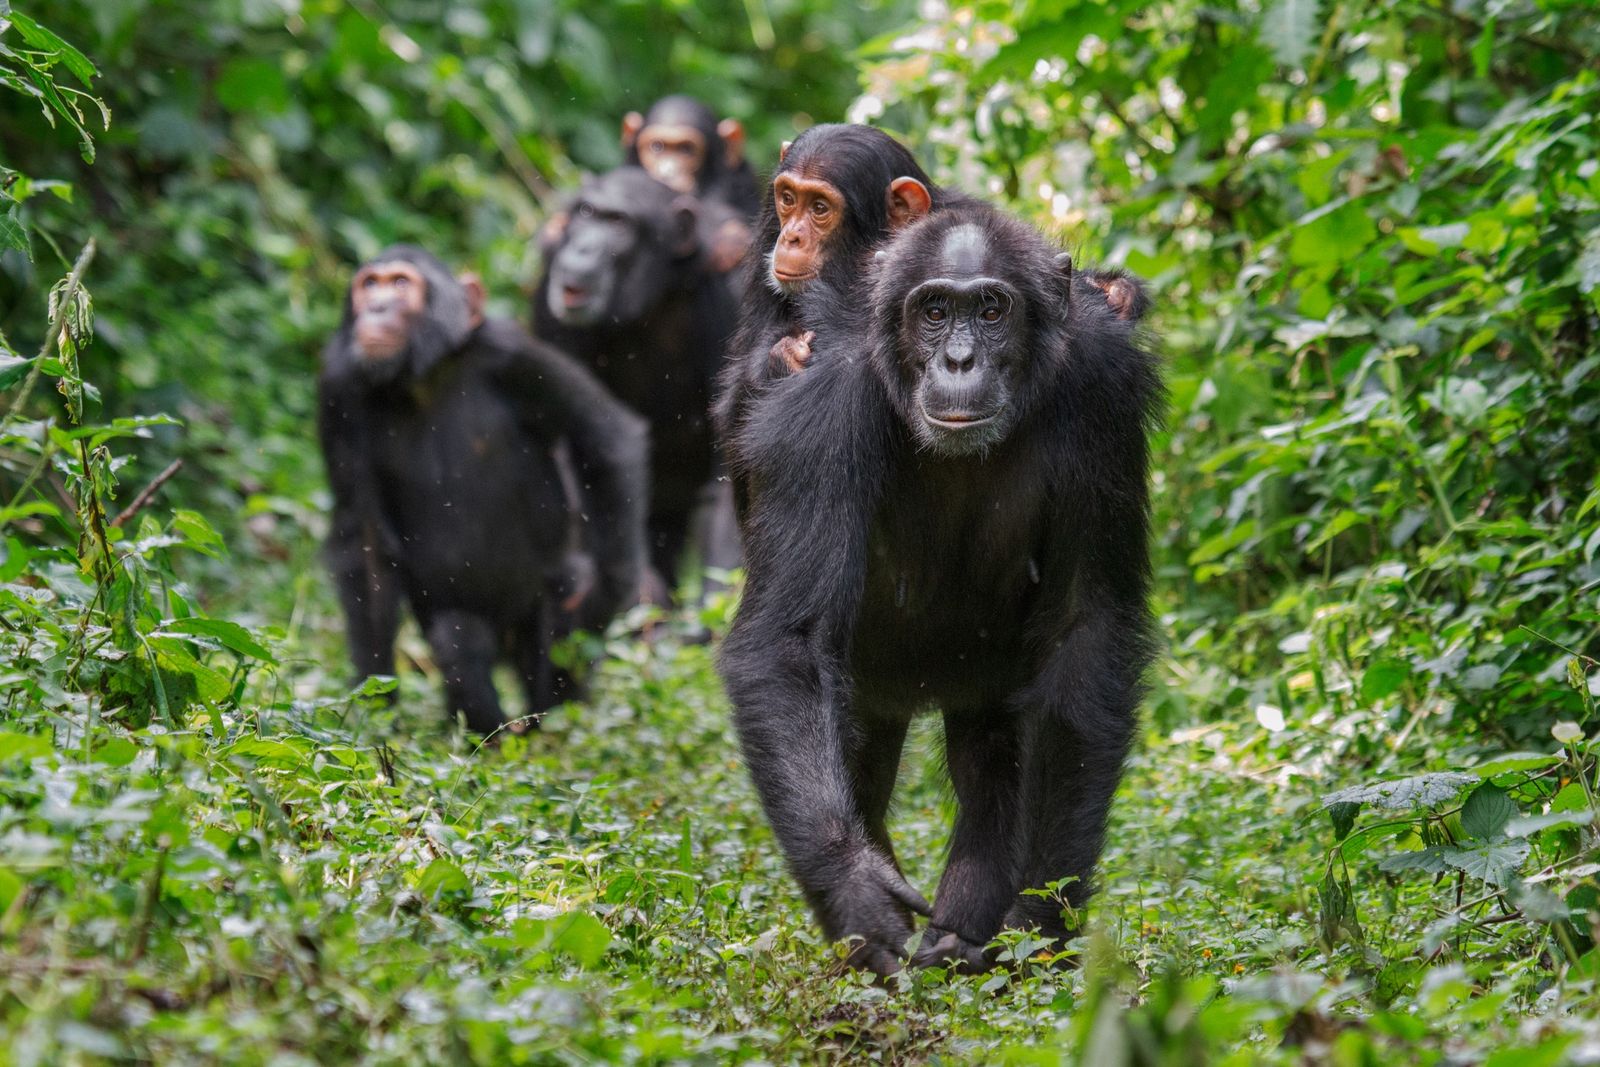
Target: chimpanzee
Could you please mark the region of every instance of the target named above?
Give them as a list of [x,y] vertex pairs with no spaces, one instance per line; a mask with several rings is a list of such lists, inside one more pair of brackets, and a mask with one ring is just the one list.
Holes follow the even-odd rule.
[[[803,373],[779,379],[752,396],[731,450],[753,490],[743,517],[748,584],[719,661],[752,777],[790,866],[828,936],[859,938],[850,962],[885,975],[899,968],[916,911],[932,920],[910,963],[982,970],[994,962],[984,947],[1005,924],[1065,939],[1073,930],[1059,901],[1021,892],[1064,881],[1063,897],[1074,909],[1086,900],[1155,643],[1148,606],[1148,438],[1165,396],[1155,359],[1099,290],[1073,284],[1072,261],[1030,228],[981,204],[965,203],[934,213],[899,234],[850,290],[832,287],[825,275],[798,299],[799,324],[815,332],[816,358]],[[930,707],[943,714],[946,756],[959,808],[947,865],[931,909],[900,875],[885,821],[909,718]]]
[[481,318],[482,290],[477,280],[458,281],[437,258],[415,246],[395,245],[358,269],[347,297],[342,324],[325,351],[319,386],[319,429],[334,500],[328,556],[345,612],[352,658],[361,675],[393,673],[393,648],[401,599],[409,604],[444,675],[448,708],[474,730],[489,735],[505,722],[490,673],[498,656],[508,654],[520,675],[530,716],[574,695],[570,680],[548,662],[549,643],[575,625],[599,627],[636,592],[643,562],[648,429],[585,370],[511,321]]
[[702,494],[708,492],[716,465],[708,411],[713,381],[721,367],[736,313],[732,294],[709,266],[698,226],[699,205],[692,197],[675,193],[636,167],[624,167],[587,181],[578,192],[568,225],[547,263],[532,304],[534,332],[569,352],[592,369],[611,391],[650,421],[653,456],[648,526],[651,565],[670,590],[675,586],[693,512]]
[[[821,282],[840,292],[849,292],[864,272],[872,250],[894,232],[931,211],[965,199],[935,187],[908,150],[882,131],[862,125],[827,124],[812,127],[784,146],[766,205],[757,223],[753,254],[761,260],[749,273],[739,323],[719,385],[715,419],[724,449],[738,445],[737,426],[754,394],[770,381],[801,368],[808,357],[810,337],[798,322],[797,301],[810,285]],[[742,501],[746,488],[734,480]]]
[[622,122],[622,142],[628,163],[641,166],[654,177],[674,190],[729,205],[746,223],[754,219],[760,209],[760,195],[753,170],[745,156],[745,132],[738,119],[728,118],[718,121],[713,111],[700,101],[687,95],[670,95],[658,101],[643,115],[636,111],[627,113]]

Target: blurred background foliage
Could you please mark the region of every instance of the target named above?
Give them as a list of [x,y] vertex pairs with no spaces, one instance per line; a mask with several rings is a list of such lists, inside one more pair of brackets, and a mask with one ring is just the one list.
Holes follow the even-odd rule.
[[[753,885],[782,882],[758,826],[723,827],[729,845],[714,858],[690,851],[696,803],[749,812],[752,798],[718,763],[681,751],[667,774],[688,806],[677,831],[640,840],[581,833],[554,783],[593,778],[581,751],[550,747],[531,771],[418,769],[365,829],[284,830],[279,849],[315,851],[326,834],[370,834],[376,853],[402,805],[463,790],[449,826],[496,817],[494,792],[538,794],[595,883],[582,892],[650,914],[687,868],[726,895],[714,918],[692,909],[636,927],[604,911],[619,976],[608,990],[657,1025],[745,1036],[757,1047],[771,1036],[744,1006],[790,1000],[826,1021],[827,1049],[910,1059],[960,1041],[1024,1040],[1083,1005],[1060,1039],[1080,1063],[1206,1063],[1206,1050],[1403,1062],[1552,1063],[1599,1045],[1594,694],[1600,689],[1600,15],[1588,0],[1021,0],[818,4],[815,0],[59,0],[0,31],[0,833],[69,834],[18,754],[169,798],[138,828],[73,846],[104,896],[73,888],[62,866],[8,864],[0,850],[0,947],[32,915],[75,921],[118,912],[136,943],[88,933],[50,949],[186,962],[170,982],[203,989],[213,978],[195,930],[215,932],[222,896],[152,914],[148,861],[194,812],[255,812],[262,786],[183,770],[243,759],[310,806],[330,765],[370,758],[345,705],[337,622],[315,552],[326,496],[310,427],[316,359],[352,264],[397,239],[416,240],[487,276],[495,310],[519,316],[538,266],[533,240],[577,172],[619,160],[620,114],[672,90],[699,94],[749,129],[758,170],[812,120],[871,120],[908,140],[940,179],[1030,216],[1086,259],[1123,264],[1149,279],[1173,407],[1156,465],[1158,589],[1169,650],[1109,858],[1106,924],[1122,955],[1086,978],[1031,975],[1010,996],[918,984],[891,1010],[865,991],[808,983],[816,946],[773,943],[743,910]],[[599,703],[622,731],[726,744],[708,672],[620,643],[623,661]],[[126,726],[205,709],[163,744],[89,742],[102,710],[142,709]],[[663,803],[645,781],[592,804],[620,826]],[[682,962],[708,949],[678,928],[707,923],[744,984]],[[425,936],[443,958],[499,959],[469,926]],[[944,824],[933,775],[915,778],[906,833]],[[188,464],[122,532],[115,513],[175,457]],[[236,842],[208,861],[240,885],[271,865]],[[365,900],[320,919],[329,940],[391,907]],[[83,763],[15,740],[47,728],[83,747]],[[611,760],[655,765],[604,731],[581,736]],[[586,1056],[650,1059],[649,1047],[595,1037]],[[464,869],[499,878],[514,860],[491,843]],[[308,897],[250,920],[298,932]],[[437,730],[428,687],[402,680],[421,708],[404,729]],[[264,752],[256,735],[290,733],[293,751]],[[115,786],[79,793],[81,803],[122,804]],[[1137,985],[1139,1006],[1107,993],[1123,976]],[[81,281],[57,286],[93,237]],[[633,987],[632,966],[677,991]],[[480,1031],[484,1062],[512,1055]]]

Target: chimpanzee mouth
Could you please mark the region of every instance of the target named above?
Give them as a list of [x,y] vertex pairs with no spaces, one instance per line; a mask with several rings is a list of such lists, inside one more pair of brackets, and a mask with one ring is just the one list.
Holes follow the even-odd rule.
[[998,416],[997,412],[982,414],[960,410],[945,411],[935,414],[923,408],[923,417],[931,424],[945,430],[960,431],[976,428],[993,422]]
[[569,310],[579,309],[587,305],[591,297],[591,291],[581,286],[565,285],[560,288],[563,307]]

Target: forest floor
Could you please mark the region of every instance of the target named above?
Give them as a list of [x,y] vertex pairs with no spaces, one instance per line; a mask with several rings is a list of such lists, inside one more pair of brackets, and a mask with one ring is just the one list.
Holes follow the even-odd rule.
[[[1561,989],[1538,977],[1537,952],[1471,961],[1449,956],[1449,937],[1419,928],[1429,910],[1392,880],[1357,889],[1361,936],[1324,949],[1319,894],[1332,838],[1319,804],[1327,771],[1288,759],[1294,727],[1273,735],[1255,720],[1146,732],[1128,769],[1078,967],[1051,970],[1033,961],[1037,946],[1012,943],[1020,971],[978,978],[908,972],[882,989],[843,969],[808,917],[747,784],[707,646],[682,637],[698,621],[724,628],[727,604],[656,624],[653,642],[614,636],[591,701],[552,713],[541,732],[480,751],[441,720],[435,681],[408,667],[393,709],[341,694],[339,634],[324,594],[314,588],[283,633],[279,670],[255,677],[245,716],[199,713],[180,725],[74,736],[0,732],[0,799],[11,816],[0,840],[7,866],[31,873],[30,889],[0,867],[0,1063],[403,1064],[607,1062],[1312,1063],[1557,1063],[1600,1048],[1584,985]],[[892,829],[913,884],[934,887],[952,811],[931,721],[913,731]],[[412,633],[404,647],[425,663],[425,649]],[[1157,685],[1183,684],[1169,666]]]

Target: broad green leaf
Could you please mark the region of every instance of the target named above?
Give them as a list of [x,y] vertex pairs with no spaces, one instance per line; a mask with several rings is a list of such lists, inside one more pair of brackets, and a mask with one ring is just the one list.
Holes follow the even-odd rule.
[[1526,840],[1507,844],[1497,844],[1471,849],[1452,849],[1445,859],[1449,865],[1483,882],[1502,888],[1507,887],[1530,851],[1530,845]]
[[465,893],[471,891],[471,882],[457,864],[450,860],[441,857],[433,860],[417,879],[416,890],[421,895],[433,899],[444,893]]
[[0,764],[13,760],[24,762],[51,754],[53,750],[50,740],[40,735],[0,731]]
[[1421,807],[1431,807],[1456,798],[1464,787],[1477,783],[1480,779],[1476,775],[1450,771],[1432,773],[1406,778],[1352,787],[1325,795],[1322,802],[1325,806],[1342,803],[1371,804],[1382,809],[1393,810]]
[[1558,812],[1512,818],[1504,828],[1507,836],[1519,838],[1533,836],[1546,830],[1555,829],[1573,829],[1589,825],[1594,821],[1595,812],[1591,809],[1578,811]]
[[610,932],[596,917],[587,912],[577,911],[549,921],[555,935],[551,948],[571,956],[584,968],[592,968],[601,960],[612,940]]
[[1460,818],[1463,831],[1478,841],[1492,841],[1500,837],[1507,823],[1519,813],[1516,805],[1503,790],[1486,782],[1471,793],[1463,807]]
[[1394,854],[1379,860],[1379,869],[1387,873],[1402,873],[1417,872],[1437,874],[1449,869],[1453,860],[1463,851],[1453,846],[1436,845],[1417,850]]
[[1342,265],[1358,257],[1367,250],[1377,236],[1377,229],[1360,204],[1347,202],[1332,210],[1314,215],[1295,229],[1290,246],[1290,260],[1297,265]]
[[13,24],[27,42],[36,49],[53,53],[84,86],[88,87],[98,72],[94,65],[78,50],[52,31],[42,26],[30,16],[13,10],[9,15]]
[[1559,763],[1564,757],[1558,754],[1548,754],[1525,752],[1515,752],[1489,758],[1472,767],[1472,772],[1483,778],[1487,778],[1513,771],[1525,771],[1542,769]]
[[1374,704],[1390,696],[1399,690],[1410,676],[1410,667],[1402,661],[1394,659],[1381,659],[1370,664],[1363,674],[1360,689],[1362,700],[1368,704]]
[[275,664],[276,660],[268,649],[258,641],[245,627],[231,621],[201,617],[168,620],[162,627],[162,632],[188,634],[213,638],[232,651],[268,664]]

